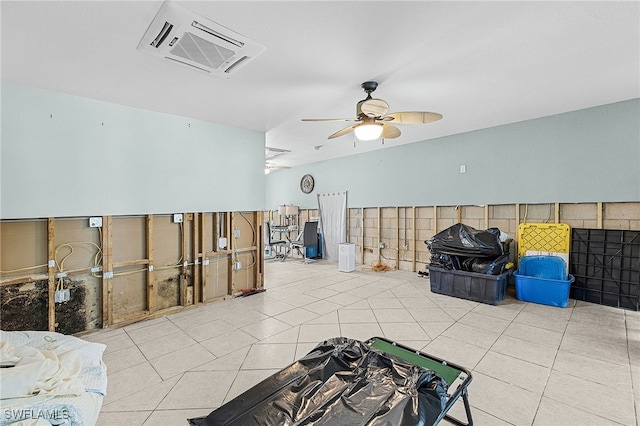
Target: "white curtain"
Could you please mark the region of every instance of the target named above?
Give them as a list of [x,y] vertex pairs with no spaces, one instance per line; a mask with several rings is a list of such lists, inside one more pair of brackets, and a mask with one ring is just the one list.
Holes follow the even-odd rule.
[[346,191],[333,193],[321,194],[317,195],[320,214],[321,230],[323,246],[322,257],[331,260],[338,260],[339,244],[346,241]]

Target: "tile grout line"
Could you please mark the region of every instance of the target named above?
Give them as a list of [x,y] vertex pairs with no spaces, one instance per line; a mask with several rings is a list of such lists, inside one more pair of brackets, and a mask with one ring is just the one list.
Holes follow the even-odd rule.
[[[498,340],[504,335],[504,333],[511,324],[513,324],[518,315],[521,313],[524,308],[525,304],[521,310],[510,320],[508,325],[504,329],[486,351],[484,354],[472,369],[471,368],[472,373],[477,371],[475,369],[482,361],[495,345]],[[535,412],[530,424],[533,425],[539,406],[543,393],[541,393]],[[522,388],[512,383],[509,383],[497,378],[493,377],[492,378],[506,384],[532,392],[527,389]],[[489,414],[493,417],[495,417],[507,423],[512,423],[508,421],[499,417],[495,414]],[[506,356],[508,355],[500,354]],[[478,372],[480,374],[484,373]],[[507,335],[505,336],[512,337]],[[512,358],[519,359],[514,357]],[[546,382],[545,385],[546,388]]]
[[[627,314],[624,310],[624,320],[626,340],[627,352],[630,379],[632,396],[635,395],[636,390],[634,386],[634,379],[632,367],[632,362],[630,341],[629,328],[627,322]],[[636,421],[636,426],[640,426],[640,413],[638,413],[638,408],[640,405],[633,397],[633,408]],[[640,370],[640,368],[637,369]]]

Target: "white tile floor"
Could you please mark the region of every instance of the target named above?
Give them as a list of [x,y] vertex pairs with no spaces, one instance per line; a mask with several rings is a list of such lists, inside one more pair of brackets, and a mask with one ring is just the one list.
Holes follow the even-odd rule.
[[[213,303],[162,318],[142,322],[118,329],[97,331],[84,338],[108,344],[104,359],[108,367],[108,390],[99,419],[99,425],[187,425],[186,419],[204,415],[305,354],[325,338],[345,336],[363,340],[373,336],[382,336],[461,365],[472,371],[473,379],[468,390],[475,425],[639,425],[640,399],[640,313],[573,301],[565,309],[520,302],[513,297],[513,290],[497,307],[430,293],[428,279],[406,271],[376,272],[360,269],[351,273],[337,272],[337,264],[326,261],[304,264],[288,261],[266,264],[265,292],[242,298]],[[465,418],[460,401],[449,413]]]

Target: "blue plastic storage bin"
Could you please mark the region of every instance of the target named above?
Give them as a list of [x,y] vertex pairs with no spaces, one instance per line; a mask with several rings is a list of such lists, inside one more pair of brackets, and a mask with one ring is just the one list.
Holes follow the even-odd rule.
[[535,256],[525,256],[519,259],[519,273],[524,276],[548,279],[557,280],[562,280],[566,278],[566,271],[564,259],[556,256],[537,255]]
[[567,280],[561,280],[533,277],[520,274],[520,269],[514,272],[517,299],[524,301],[554,306],[563,308],[567,306],[568,302],[571,283],[574,281],[574,277],[569,274]]

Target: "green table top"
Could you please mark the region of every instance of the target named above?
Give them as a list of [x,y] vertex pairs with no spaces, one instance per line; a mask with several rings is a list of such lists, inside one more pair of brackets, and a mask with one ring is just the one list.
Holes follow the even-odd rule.
[[429,358],[423,354],[416,353],[395,345],[386,341],[378,339],[373,339],[370,345],[372,347],[388,354],[394,355],[406,361],[418,366],[434,371],[440,375],[445,381],[451,385],[463,371],[457,369],[451,366]]

